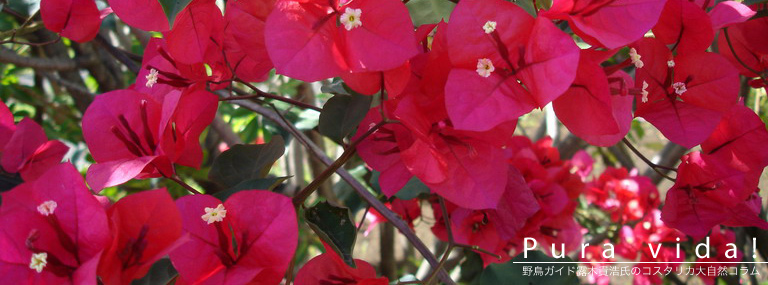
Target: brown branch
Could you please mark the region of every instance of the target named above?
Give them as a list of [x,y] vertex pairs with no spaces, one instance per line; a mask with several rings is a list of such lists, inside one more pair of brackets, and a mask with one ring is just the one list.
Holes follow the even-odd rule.
[[[327,179],[338,169],[346,163],[349,159],[353,157],[356,152],[356,147],[360,142],[373,133],[386,123],[385,121],[381,121],[371,128],[365,133],[350,144],[344,151],[340,157],[331,164],[317,177],[307,186],[303,189],[292,199],[295,206],[305,203],[303,202]],[[307,141],[311,143],[311,140]]]
[[140,72],[140,66],[136,64],[136,62],[125,52],[119,49],[114,46],[106,39],[100,34],[98,34],[94,41],[101,46],[111,55],[116,59],[126,66],[131,72],[136,73]]
[[90,97],[94,96],[89,90],[84,87],[80,85],[66,80],[55,76],[51,73],[45,72],[38,73],[50,81],[55,83],[69,90],[73,90],[80,93],[84,94],[88,94]]
[[[411,229],[408,224],[404,221],[395,213],[384,205],[344,168],[340,168],[335,171],[370,205],[375,209],[396,228],[400,231],[433,268],[438,266],[438,261],[423,242]],[[260,114],[266,118],[273,121],[293,134],[299,142],[307,148],[310,154],[316,157],[326,165],[330,166],[334,161],[326,156],[323,150],[310,141],[308,137],[280,118],[280,115],[262,106],[250,101],[238,101],[235,104]],[[455,284],[445,270],[441,270],[438,276],[443,283],[450,284]],[[229,96],[224,92],[217,93],[224,97]]]
[[[682,156],[688,149],[674,143],[669,142],[657,155],[659,159],[657,164],[664,165],[676,165],[679,161]],[[663,178],[662,176],[658,175],[654,169],[648,168],[642,175],[650,177],[654,184],[659,184]],[[665,174],[671,171],[671,170],[660,169],[658,170]]]
[[[237,79],[237,81],[247,86],[255,92],[257,93],[255,94],[239,96],[230,96],[221,98],[220,101],[242,100],[245,99],[254,99],[262,97],[276,100],[291,104],[305,109],[311,109],[319,112],[322,111],[322,108],[309,104],[289,98],[277,95],[272,94],[261,90],[253,85],[247,82]],[[236,89],[234,90],[238,93],[243,93]]]
[[623,138],[622,141],[625,145],[643,161],[652,169],[659,175],[673,182],[677,181],[663,172],[659,169],[671,171],[676,171],[676,168],[669,167],[656,164],[652,162],[634,147],[626,138]]
[[3,31],[0,32],[0,38],[4,38],[17,36],[21,36],[34,32],[43,28],[44,28],[44,26],[42,22],[35,22],[35,23],[27,25],[28,26],[22,26],[13,30]]
[[232,130],[230,125],[226,122],[218,115],[216,115],[211,125],[211,129],[218,133],[222,140],[230,146],[237,144],[242,144],[243,142],[239,136]]
[[11,63],[23,67],[28,67],[40,70],[47,70],[64,71],[73,70],[91,65],[98,61],[93,58],[89,58],[85,59],[81,58],[72,59],[54,58],[47,58],[27,57],[19,55],[14,51],[4,47],[0,47],[0,62]]
[[175,182],[194,194],[198,194],[202,195],[202,193],[183,181],[179,176],[175,175],[168,177],[167,178]]

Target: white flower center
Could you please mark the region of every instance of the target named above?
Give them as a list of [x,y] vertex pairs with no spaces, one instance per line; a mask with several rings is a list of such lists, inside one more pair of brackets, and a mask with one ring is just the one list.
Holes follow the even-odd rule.
[[146,84],[144,85],[147,87],[152,88],[155,83],[157,83],[158,77],[158,72],[156,69],[152,68],[150,71],[150,73],[145,77],[147,80]]
[[362,9],[354,9],[347,7],[344,12],[341,16],[340,21],[348,31],[358,27],[362,26],[361,17]]
[[488,21],[483,25],[483,29],[486,34],[489,34],[496,30],[497,24],[495,21]]
[[220,204],[215,208],[206,207],[205,210],[204,208],[205,214],[200,217],[209,224],[216,222],[221,222],[226,216],[227,211],[225,209],[223,205],[224,204]]
[[57,204],[54,200],[49,200],[42,203],[37,207],[37,211],[42,215],[44,216],[48,216],[54,214],[56,207],[57,209]]
[[674,87],[675,92],[677,95],[681,95],[687,91],[687,89],[685,83],[681,82],[676,82],[672,84],[673,89]]
[[675,66],[675,64],[674,60],[671,60],[667,61],[667,65],[670,69],[671,68]]
[[636,49],[634,48],[630,48],[629,53],[629,54],[632,64],[634,64],[636,68],[642,68],[644,65],[643,61],[641,59],[641,55],[638,54]]
[[644,80],[642,84],[643,84],[642,90],[641,93],[642,97],[641,99],[643,103],[647,103],[648,101],[648,93],[647,89],[649,86],[649,84]]
[[41,273],[44,268],[47,264],[47,253],[43,252],[39,253],[33,253],[31,259],[30,263],[29,268],[34,270],[38,273]]
[[495,69],[495,68],[491,60],[487,58],[483,58],[478,60],[477,66],[477,70],[476,70],[479,75],[486,78],[490,76],[491,74]]

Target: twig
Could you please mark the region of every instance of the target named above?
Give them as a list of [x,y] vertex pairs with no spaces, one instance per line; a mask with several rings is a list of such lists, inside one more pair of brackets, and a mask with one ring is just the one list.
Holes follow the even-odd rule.
[[[384,205],[344,168],[340,168],[335,171],[372,207],[376,210],[405,236],[411,244],[425,259],[434,269],[438,264],[438,260],[430,251],[423,242],[398,215]],[[235,104],[258,113],[289,131],[303,145],[308,149],[309,153],[321,161],[326,165],[331,165],[334,161],[326,156],[323,150],[310,141],[303,133],[299,131],[293,126],[283,121],[279,115],[268,109],[253,102],[245,101],[238,101]],[[445,270],[440,270],[438,276],[443,283],[450,284],[455,284]],[[219,92],[219,96],[228,96],[223,92]]]
[[305,109],[309,109],[314,110],[319,112],[322,111],[322,108],[309,104],[292,99],[268,93],[263,91],[249,83],[238,79],[236,81],[245,85],[252,89],[256,94],[247,95],[239,96],[230,96],[221,98],[220,101],[242,100],[247,99],[253,99],[262,97],[276,100],[291,104]]
[[450,218],[443,197],[438,196],[439,204],[441,209],[442,215],[444,222],[444,226],[446,227],[446,231],[448,235],[449,243],[445,250],[441,259],[439,263],[428,276],[425,280],[424,284],[432,284],[437,273],[444,267],[445,263],[452,252],[456,245],[452,231],[451,226]]
[[365,220],[369,212],[370,208],[370,206],[366,207],[360,222],[357,226],[356,233],[360,233],[359,232],[362,227],[362,226],[365,222]]
[[167,178],[177,183],[191,192],[195,194],[199,194],[202,195],[202,193],[192,187],[180,179],[181,178],[176,175],[174,175]]
[[652,162],[636,149],[626,138],[622,138],[622,142],[634,153],[652,169],[658,174],[663,177],[673,182],[677,181],[659,170],[660,169],[668,170],[672,171],[676,171],[675,168],[659,165]]
[[73,70],[93,64],[94,64],[98,61],[93,58],[86,58],[88,59],[77,58],[73,60],[60,58],[48,58],[26,57],[16,54],[14,51],[4,47],[0,47],[0,62],[11,63],[18,66],[34,68],[40,70],[51,70],[62,71]]
[[478,247],[480,246],[473,245],[459,244],[457,243],[453,245],[456,247],[458,247],[465,248],[483,253],[489,255],[490,255],[500,260],[502,259],[502,256],[496,254],[485,249]]
[[226,143],[231,146],[237,144],[241,144],[243,143],[241,139],[232,129],[230,125],[226,122],[217,114],[214,119],[211,125],[211,129],[218,133],[222,140]]
[[[291,285],[293,281],[294,275],[293,271],[294,272],[296,264],[296,251],[294,251],[291,260],[288,270],[286,272],[286,285]],[[297,216],[298,214],[298,208],[297,210]]]
[[131,72],[136,73],[140,72],[140,66],[136,64],[136,62],[127,55],[124,51],[120,50],[114,46],[100,34],[98,34],[95,39],[95,42],[104,47],[106,51],[116,59],[125,65]]
[[12,30],[4,31],[0,32],[0,38],[12,37],[17,36],[28,34],[38,30],[44,28],[44,26],[41,22],[37,22],[35,23],[30,25],[18,27],[18,28]]
[[[346,163],[349,159],[353,157],[356,152],[356,146],[364,139],[373,133],[386,123],[385,121],[381,121],[372,127],[365,133],[350,144],[344,151],[340,157],[336,160],[308,185],[297,194],[293,199],[294,205],[298,205],[303,204],[306,199],[327,179],[338,169]],[[274,111],[279,114],[277,110]]]
[[729,48],[734,56],[735,59],[744,67],[750,71],[754,73],[759,77],[765,82],[768,83],[768,79],[766,79],[765,75],[752,68],[742,61],[734,49],[731,42],[728,31],[728,27],[725,27],[723,30],[724,35]]
[[92,97],[94,96],[91,92],[84,87],[75,83],[66,80],[62,78],[60,78],[56,76],[51,73],[45,72],[39,72],[40,76],[41,75],[50,81],[54,82],[70,90],[74,90],[81,93],[86,94],[87,94]]
[[[664,165],[674,165],[679,161],[682,156],[688,149],[681,146],[672,142],[668,142],[654,157],[654,161],[657,161],[657,164]],[[659,184],[664,178],[656,173],[654,169],[650,168],[645,171],[642,175],[650,177],[654,184]],[[668,173],[668,171],[662,169],[662,172]]]

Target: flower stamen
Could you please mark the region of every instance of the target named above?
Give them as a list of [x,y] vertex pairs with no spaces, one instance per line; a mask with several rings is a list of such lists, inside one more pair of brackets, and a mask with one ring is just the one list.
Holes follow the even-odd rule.
[[488,21],[483,25],[483,29],[486,34],[489,34],[495,31],[497,24],[495,21]]
[[644,80],[642,83],[643,86],[642,87],[641,93],[642,97],[641,99],[642,103],[647,103],[648,101],[648,97],[649,93],[648,93],[647,89],[649,86],[649,84]]
[[642,68],[644,65],[643,61],[641,59],[642,56],[638,54],[636,49],[634,48],[630,48],[629,52],[630,60],[631,58],[631,63],[635,65],[636,68]]
[[687,91],[687,90],[686,86],[684,82],[676,82],[672,84],[672,87],[677,95],[681,95]]
[[144,85],[147,87],[152,88],[154,84],[156,84],[158,80],[158,76],[159,72],[155,69],[153,67],[150,71],[150,73],[145,77],[147,80],[146,84]]
[[493,71],[495,71],[495,68],[491,60],[487,58],[483,58],[478,60],[477,64],[477,68],[476,70],[479,75],[486,78],[490,76]]
[[34,270],[38,273],[41,273],[46,265],[47,265],[47,257],[48,257],[47,253],[43,252],[39,253],[33,253],[31,259],[30,263],[29,268]]
[[349,31],[355,28],[362,26],[361,18],[362,10],[360,9],[354,9],[347,7],[344,13],[340,16],[340,21],[344,26],[347,31]]
[[54,214],[56,207],[57,209],[57,204],[54,200],[49,200],[42,203],[37,207],[37,211],[42,215],[44,216],[48,216]]
[[211,224],[215,222],[221,222],[226,216],[227,211],[226,210],[223,205],[224,204],[220,204],[215,208],[206,207],[205,210],[204,208],[205,214],[201,216],[202,219],[208,223],[206,224]]

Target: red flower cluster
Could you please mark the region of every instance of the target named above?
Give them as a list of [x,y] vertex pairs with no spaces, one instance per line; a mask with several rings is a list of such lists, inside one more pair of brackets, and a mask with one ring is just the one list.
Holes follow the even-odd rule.
[[1,195],[3,203],[0,209],[0,219],[6,227],[0,234],[0,271],[5,281],[20,284],[46,283],[53,284],[96,284],[96,275],[106,284],[124,284],[145,275],[154,262],[168,255],[181,276],[178,282],[191,283],[239,284],[254,281],[270,284],[278,283],[287,269],[298,240],[297,220],[289,198],[272,192],[255,190],[238,192],[223,204],[215,198],[204,195],[186,196],[175,203],[165,189],[150,190],[130,195],[111,205],[102,197],[94,196],[86,187],[82,177],[72,164],[55,165],[34,181],[28,181]]
[[[95,38],[102,18],[112,11],[131,26],[163,33],[149,41],[135,86],[98,95],[83,116],[83,135],[95,162],[88,170],[86,181],[96,191],[135,179],[176,176],[176,165],[199,167],[203,156],[198,137],[214,118],[219,102],[210,91],[228,87],[232,81],[263,81],[274,66],[276,73],[311,82],[340,76],[351,89],[369,95],[382,91],[382,103],[368,111],[354,137],[360,157],[380,174],[379,182],[384,195],[392,197],[415,176],[437,196],[431,202],[437,220],[432,231],[446,241],[450,230],[453,242],[477,246],[506,258],[521,249],[524,236],[539,240],[552,255],[561,256],[579,247],[584,230],[574,218],[578,198],[585,193],[586,201],[609,214],[612,222],[622,225],[617,253],[630,260],[676,263],[684,259],[663,243],[684,241],[683,233],[698,239],[709,234],[716,247],[733,240],[733,233],[720,231],[719,225],[768,227],[759,216],[761,206],[757,182],[768,162],[768,132],[759,117],[739,101],[739,74],[758,78],[750,82],[753,87],[765,87],[768,70],[768,18],[756,18],[752,8],[733,1],[649,0],[554,0],[548,10],[535,9],[533,16],[509,0],[461,0],[446,22],[414,28],[407,7],[399,0],[284,0],[228,1],[223,12],[213,0],[193,0],[168,23],[159,1],[114,0],[101,13],[92,0],[42,0],[41,15],[47,28],[78,42]],[[59,164],[67,149],[61,142],[48,140],[40,126],[27,118],[15,125],[9,109],[0,107],[0,164],[4,171],[26,182],[3,195],[0,220],[11,226],[0,235],[0,274],[16,282],[94,283],[98,274],[105,283],[125,283],[146,273],[152,263],[168,253],[183,283],[278,283],[289,266],[297,241],[296,215],[289,198],[265,191],[241,191],[223,203],[206,195],[186,196],[175,201],[162,189],[133,194],[112,205],[103,205],[88,189],[72,164]],[[585,185],[593,164],[585,153],[564,161],[550,139],[534,142],[514,135],[518,118],[549,104],[569,131],[595,146],[612,146],[628,134],[633,118],[644,118],[672,142],[690,148],[701,145],[701,150],[683,156],[673,188],[668,190],[663,210],[659,211],[660,193],[649,180],[625,169],[609,168],[595,180]],[[364,260],[351,269],[330,249],[300,270],[296,282],[386,284]],[[410,221],[420,214],[419,202],[395,200],[388,206]],[[592,245],[583,260],[607,261]],[[589,48],[579,46],[560,24],[566,24]],[[653,276],[636,282],[657,282]]]

